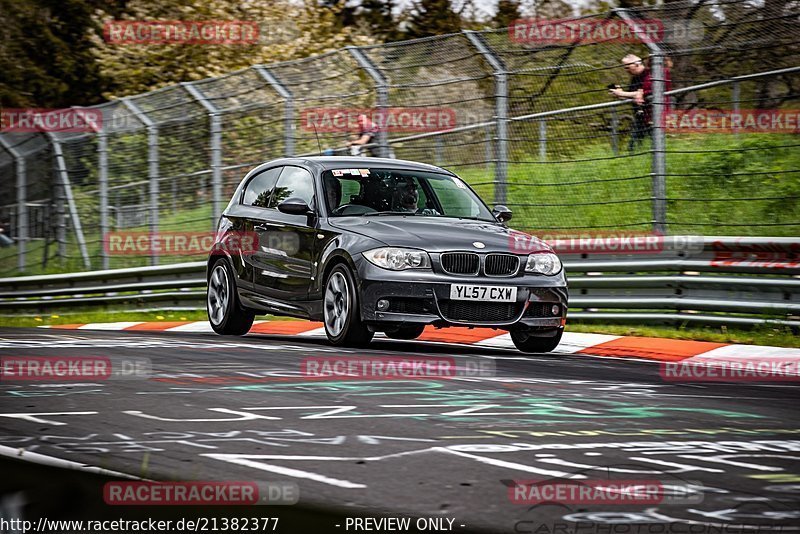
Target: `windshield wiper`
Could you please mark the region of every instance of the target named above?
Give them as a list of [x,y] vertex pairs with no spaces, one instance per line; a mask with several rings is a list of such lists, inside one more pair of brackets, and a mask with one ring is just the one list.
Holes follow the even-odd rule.
[[373,212],[365,213],[364,216],[376,216],[391,215],[416,216],[425,215],[421,213],[412,212],[392,211],[380,211],[378,212]]

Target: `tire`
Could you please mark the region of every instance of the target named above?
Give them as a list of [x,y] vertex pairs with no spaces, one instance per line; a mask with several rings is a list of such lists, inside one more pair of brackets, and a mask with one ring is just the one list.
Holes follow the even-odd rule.
[[323,321],[327,337],[331,344],[338,346],[366,346],[375,334],[362,323],[360,315],[360,306],[353,276],[345,264],[340,264],[335,266],[326,279],[323,301]]
[[425,325],[414,325],[401,327],[395,330],[385,332],[386,336],[392,339],[403,340],[408,340],[415,339],[423,333]]
[[511,339],[518,350],[527,353],[547,353],[553,351],[559,344],[563,333],[563,329],[559,329],[558,333],[552,337],[537,337],[528,335],[525,331],[519,331],[511,332]]
[[229,262],[224,258],[220,258],[213,264],[209,278],[207,293],[207,314],[213,330],[220,335],[235,335],[240,336],[245,334],[250,330],[255,317],[254,313],[242,307],[239,300],[232,269]]

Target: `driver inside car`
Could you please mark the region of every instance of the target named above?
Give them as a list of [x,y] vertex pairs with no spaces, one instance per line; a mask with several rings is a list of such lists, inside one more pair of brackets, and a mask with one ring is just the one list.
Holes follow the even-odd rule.
[[415,213],[426,215],[440,215],[438,211],[434,209],[426,208],[422,209],[418,207],[419,199],[418,185],[412,178],[408,177],[397,182],[395,193],[395,201],[396,211],[402,212]]

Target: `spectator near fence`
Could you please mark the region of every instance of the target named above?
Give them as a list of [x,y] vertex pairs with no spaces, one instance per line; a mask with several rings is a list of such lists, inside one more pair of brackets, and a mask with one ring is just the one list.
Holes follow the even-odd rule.
[[372,144],[378,132],[378,126],[365,114],[359,114],[357,118],[358,131],[356,138],[348,142],[348,146],[356,150],[350,152],[354,155],[366,155],[374,157],[377,156],[374,146],[364,146]]
[[[628,145],[628,149],[631,153],[637,145],[641,144],[644,138],[652,135],[652,99],[653,83],[649,60],[647,65],[640,57],[633,54],[629,54],[622,58],[623,68],[632,76],[626,91],[619,86],[613,88],[608,92],[617,98],[632,101],[634,112],[630,137]],[[665,57],[664,67],[665,91],[669,91],[671,87],[670,73],[671,61]]]

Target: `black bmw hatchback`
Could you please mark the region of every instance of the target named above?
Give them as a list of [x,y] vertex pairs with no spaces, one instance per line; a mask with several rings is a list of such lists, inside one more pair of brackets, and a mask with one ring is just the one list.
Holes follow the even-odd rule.
[[568,294],[566,277],[560,260],[544,242],[506,227],[512,213],[502,205],[490,210],[470,187],[456,175],[439,167],[407,161],[375,158],[313,157],[268,161],[247,173],[222,215],[208,264],[207,312],[213,329],[219,334],[242,335],[249,330],[256,315],[268,313],[323,321],[328,340],[335,345],[365,345],[379,331],[394,339],[412,339],[422,334],[425,325],[486,327],[508,330],[516,347],[525,352],[548,352],[558,346],[566,319]]

